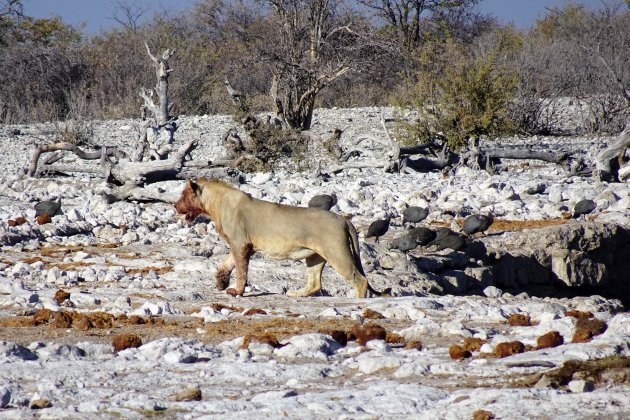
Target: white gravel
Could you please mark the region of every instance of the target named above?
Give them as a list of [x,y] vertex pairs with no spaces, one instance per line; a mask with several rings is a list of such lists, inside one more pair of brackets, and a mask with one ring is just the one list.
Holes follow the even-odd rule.
[[[407,296],[356,300],[351,287],[329,267],[324,270],[324,296],[291,299],[284,292],[301,287],[305,279],[303,264],[253,257],[250,267],[249,297],[233,299],[215,290],[213,274],[228,250],[210,223],[187,226],[175,216],[173,206],[161,203],[104,203],[97,191],[104,187],[98,177],[86,175],[39,179],[22,177],[34,144],[52,139],[54,125],[18,126],[24,135],[13,137],[3,134],[16,126],[0,127],[3,152],[0,156],[0,317],[34,313],[35,309],[67,310],[53,299],[56,289],[69,290],[74,310],[160,317],[169,321],[192,313],[208,324],[246,316],[237,311],[211,309],[211,301],[266,310],[269,318],[299,313],[302,317],[363,320],[365,308],[377,311],[388,321],[407,321],[409,326],[391,332],[424,343],[421,351],[373,340],[363,349],[354,341],[343,347],[327,334],[297,332],[276,349],[264,343],[253,343],[248,350],[241,348],[243,337],[217,344],[204,344],[202,323],[197,341],[168,336],[116,354],[110,344],[35,341],[23,347],[15,341],[0,341],[0,418],[140,418],[163,415],[167,418],[374,418],[463,419],[482,409],[504,419],[538,418],[575,419],[630,418],[629,381],[595,384],[576,377],[565,387],[516,387],[510,380],[545,372],[569,360],[590,360],[612,356],[630,356],[630,315],[617,300],[598,296],[565,298],[514,296],[492,285],[476,296],[430,295],[417,286],[439,276],[408,271],[408,260],[362,239],[362,257],[371,282],[378,289],[394,284]],[[298,172],[288,167],[272,173],[248,174],[242,189],[256,197],[292,205],[305,205],[313,194],[336,192],[340,202],[331,210],[351,214],[362,235],[371,221],[388,213],[399,216],[406,205],[427,206],[430,211],[426,224],[467,213],[491,210],[498,218],[521,220],[557,219],[582,197],[596,200],[598,220],[630,226],[630,185],[597,182],[592,178],[567,178],[563,169],[551,164],[511,162],[508,170],[494,175],[462,168],[446,178],[441,173],[389,174],[379,168],[346,170],[325,181],[314,176],[314,171]],[[384,159],[389,147],[379,123],[381,115],[391,120],[397,113],[392,109],[364,108],[316,111],[313,133],[325,138],[337,127],[344,129],[341,145],[362,150],[360,160]],[[220,137],[233,123],[228,116],[192,116],[179,118],[178,142],[198,137],[200,144],[192,157],[211,161],[225,154]],[[498,343],[517,340],[535,347],[538,336],[557,330],[566,343],[556,348],[534,350],[500,359],[473,352],[471,359],[452,360],[448,348],[470,336],[487,340],[483,350],[492,352]],[[526,143],[541,149],[579,147],[584,159],[591,159],[610,138],[541,138],[500,140],[506,143]],[[571,344],[577,320],[564,314],[569,310],[589,311],[608,324],[608,330],[588,343]],[[129,141],[133,120],[95,123],[96,143],[121,146]],[[62,196],[63,213],[42,227],[33,222],[35,201]],[[62,264],[48,269],[44,262],[26,258],[40,255],[43,246],[78,247],[49,257]],[[192,385],[201,389],[202,401],[176,402],[171,397]],[[534,327],[510,327],[506,321],[514,313],[530,315]],[[36,399],[47,399],[53,406],[35,412],[28,407]],[[7,221],[22,215],[30,222],[10,228]],[[544,183],[545,193],[530,195],[524,191]],[[449,264],[454,262],[438,255],[426,264]],[[113,248],[94,248],[107,243],[117,245]],[[174,192],[184,183],[172,182]],[[402,231],[399,221],[391,230]],[[69,156],[63,164],[77,163]]]

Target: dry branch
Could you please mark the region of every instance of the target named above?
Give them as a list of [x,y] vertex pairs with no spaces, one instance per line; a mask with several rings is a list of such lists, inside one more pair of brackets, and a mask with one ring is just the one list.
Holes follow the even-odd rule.
[[[68,143],[56,143],[54,144],[37,146],[34,153],[28,170],[27,175],[33,177],[37,175],[40,156],[45,153],[61,151],[68,151],[73,153],[80,158],[86,160],[92,160],[101,159],[102,163],[108,161],[111,156],[120,159],[126,157],[125,153],[116,147],[104,147],[97,151],[88,152],[83,150],[74,144]],[[58,160],[56,155],[55,160]]]

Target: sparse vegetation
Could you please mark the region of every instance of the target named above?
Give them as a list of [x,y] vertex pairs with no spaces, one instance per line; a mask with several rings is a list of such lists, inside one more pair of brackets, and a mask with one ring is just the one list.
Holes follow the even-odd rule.
[[[191,13],[177,16],[164,11],[142,24],[139,18],[144,12],[119,3],[115,19],[121,26],[91,37],[58,18],[37,19],[23,15],[22,0],[0,2],[0,110],[0,122],[12,123],[62,120],[60,135],[66,141],[83,145],[91,135],[85,120],[137,116],[140,100],[137,87],[152,85],[152,72],[145,56],[145,41],[153,51],[175,48],[171,92],[176,114],[229,113],[233,110],[222,84],[225,76],[248,97],[248,112],[274,111],[291,128],[302,130],[310,128],[313,106],[360,106],[393,104],[419,108],[426,116],[407,128],[406,140],[410,144],[439,136],[456,148],[471,138],[502,135],[514,132],[557,134],[558,100],[569,96],[584,111],[586,123],[574,131],[619,133],[630,115],[630,73],[628,52],[630,11],[626,2],[605,2],[598,11],[573,4],[551,10],[526,32],[499,25],[492,17],[478,13],[478,0],[457,1],[397,2],[401,16],[386,14],[388,2],[361,0],[365,8],[352,8],[340,1],[296,0],[285,2],[270,0],[254,4],[199,0]],[[289,148],[295,151],[291,135],[285,137]],[[369,19],[374,14],[381,16],[382,20]]]
[[512,53],[518,44],[506,34],[500,32],[481,39],[473,48],[466,49],[464,45],[456,40],[449,39],[444,43],[437,41],[427,43],[419,56],[420,68],[414,92],[410,104],[424,113],[417,122],[407,126],[407,143],[427,142],[437,138],[443,139],[453,148],[464,146],[469,139],[477,139],[482,136],[493,136],[510,133],[514,130],[514,123],[509,117],[509,108],[517,81],[517,73],[502,61],[502,57]]

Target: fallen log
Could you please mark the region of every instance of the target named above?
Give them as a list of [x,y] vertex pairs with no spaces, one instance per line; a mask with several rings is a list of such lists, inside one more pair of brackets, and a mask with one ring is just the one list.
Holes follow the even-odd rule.
[[140,162],[135,162],[124,159],[109,167],[108,180],[120,184],[129,184],[138,185],[149,184],[161,181],[176,179],[179,172],[184,164],[185,157],[192,152],[197,145],[197,140],[192,140],[184,144],[166,159]]
[[539,160],[559,164],[567,160],[570,155],[569,153],[557,153],[514,148],[502,149],[494,148],[490,149],[480,148],[480,155],[491,158],[506,159],[526,159]]
[[[28,170],[27,175],[32,177],[36,177],[38,173],[38,165],[41,155],[45,153],[61,151],[68,151],[74,154],[78,157],[85,160],[92,160],[101,159],[101,163],[108,162],[110,157],[121,159],[126,157],[126,153],[116,147],[104,147],[96,151],[85,151],[74,144],[68,143],[56,143],[54,144],[37,146],[34,153]],[[54,161],[59,160],[59,156],[54,156]]]
[[440,150],[443,146],[439,144],[434,142],[427,143],[419,144],[412,146],[400,146],[400,156],[414,155],[419,154],[428,154],[433,153],[434,150]]
[[108,202],[123,201],[164,202],[173,204],[178,200],[184,185],[180,180],[192,179],[196,179],[200,177],[223,179],[228,180],[236,184],[244,182],[243,174],[239,171],[229,167],[205,168],[190,168],[184,167],[175,174],[176,179],[160,181],[140,186],[130,183],[119,186],[109,185],[98,193],[108,200]]
[[452,159],[446,158],[435,158],[437,159],[420,158],[412,159],[407,158],[403,160],[402,167],[412,169],[417,172],[428,172],[434,170],[442,170],[446,168],[452,164]]

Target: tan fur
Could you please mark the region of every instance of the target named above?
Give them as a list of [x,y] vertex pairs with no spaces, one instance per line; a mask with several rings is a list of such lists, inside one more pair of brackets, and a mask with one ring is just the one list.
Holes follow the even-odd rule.
[[221,263],[216,275],[216,284],[221,291],[228,287],[231,272],[236,269],[236,287],[226,291],[233,295],[242,295],[246,287],[249,259],[256,250],[276,259],[306,260],[308,278],[306,286],[300,290],[287,292],[288,296],[310,296],[321,290],[321,273],[327,262],[355,287],[359,297],[366,297],[368,289],[373,292],[367,281],[361,264],[357,234],[353,225],[340,215],[322,209],[289,206],[256,199],[221,180],[210,180],[201,178],[196,182],[188,182],[176,206],[177,212],[185,215],[189,223],[200,214],[207,214],[213,222],[218,232],[229,244],[232,253]]

